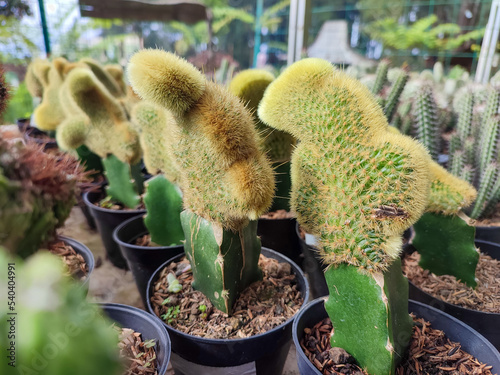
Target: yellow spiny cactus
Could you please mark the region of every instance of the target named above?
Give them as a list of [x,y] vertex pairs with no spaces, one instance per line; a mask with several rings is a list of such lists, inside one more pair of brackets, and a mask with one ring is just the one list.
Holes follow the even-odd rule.
[[225,229],[239,230],[250,219],[257,219],[270,205],[274,190],[273,173],[268,161],[259,147],[259,139],[253,123],[252,115],[242,102],[223,87],[208,81],[194,66],[172,54],[157,50],[144,50],[131,57],[128,68],[128,76],[134,90],[144,99],[149,100],[172,112],[175,122],[167,122],[167,126],[175,127],[172,132],[174,153],[182,174],[180,181],[185,206],[200,216],[213,222],[221,223]]
[[127,119],[127,115],[120,103],[109,92],[104,85],[89,69],[76,68],[68,76],[61,90],[61,101],[67,118],[60,126],[57,133],[57,140],[60,147],[64,149],[72,149],[84,144],[96,154],[104,158],[109,154],[113,154],[119,159],[132,165],[140,161],[141,153],[138,136],[132,125]]
[[28,90],[32,97],[42,98],[44,89],[48,86],[48,73],[50,69],[51,65],[49,61],[42,59],[37,58],[32,61],[28,66],[25,78],[25,82]]
[[319,237],[322,256],[327,265],[347,263],[371,272],[385,271],[401,250],[401,234],[421,216],[427,205],[430,184],[429,157],[424,148],[417,142],[408,137],[391,132],[383,112],[367,89],[356,80],[337,70],[328,62],[318,59],[305,59],[288,68],[266,91],[258,112],[261,119],[272,127],[292,133],[300,142],[292,157],[292,208],[297,212],[298,220],[305,230]]
[[127,93],[127,89],[124,78],[124,71],[121,65],[117,64],[108,64],[103,67],[106,72],[113,77],[123,93]]
[[114,97],[121,97],[125,95],[125,91],[123,91],[121,86],[118,83],[113,75],[111,74],[102,66],[96,61],[92,59],[88,58],[83,58],[79,62],[86,64],[98,79]]
[[60,101],[59,94],[61,88],[68,70],[68,66],[69,62],[65,59],[60,57],[55,59],[52,63],[48,73],[48,85],[44,88],[42,101],[39,106],[38,105],[34,111],[34,117],[35,125],[40,129],[48,131],[55,130],[64,119],[65,115]]
[[295,141],[293,137],[288,133],[271,128],[265,125],[257,116],[257,109],[265,90],[274,79],[274,75],[265,70],[255,69],[249,69],[239,73],[231,80],[228,90],[243,100],[254,114],[256,127],[261,136],[263,148],[273,162],[282,162],[290,160]]
[[172,147],[173,136],[171,132],[176,129],[175,121],[171,113],[167,110],[150,102],[142,101],[134,106],[132,113],[132,121],[138,128],[141,147],[143,151],[143,159],[148,172],[152,174],[164,173],[167,179],[173,183],[178,183],[179,179],[179,169],[175,162],[175,158]]

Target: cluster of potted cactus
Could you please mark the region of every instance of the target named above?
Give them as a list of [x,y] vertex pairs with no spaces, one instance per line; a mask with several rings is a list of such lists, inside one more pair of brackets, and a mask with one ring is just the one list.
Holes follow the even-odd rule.
[[[103,67],[88,58],[73,64],[63,59],[33,62],[26,78],[32,94],[42,99],[33,117],[38,128],[55,132],[59,147],[70,152],[88,150],[101,158],[107,180],[107,199],[96,193],[85,198],[96,211],[107,211],[106,202],[120,205],[129,219],[108,224],[114,231],[113,247],[118,243],[125,258],[114,264],[132,269],[146,309],[155,314],[152,297],[163,269],[185,256],[193,276],[193,287],[209,299],[211,307],[231,317],[239,295],[263,276],[258,262],[261,254],[284,263],[290,260],[262,246],[257,230],[259,217],[270,209],[291,209],[301,227],[316,238],[317,253],[323,264],[329,297],[316,300],[302,309],[293,327],[301,374],[320,373],[304,356],[299,342],[305,328],[328,316],[332,323],[330,346],[344,348],[368,374],[394,374],[411,341],[413,323],[409,310],[450,331],[445,332],[452,339],[460,336],[452,330],[453,320],[408,299],[408,283],[401,270],[402,233],[414,226],[412,243],[421,255],[421,266],[437,274],[450,274],[473,287],[479,255],[474,245],[474,230],[462,211],[476,218],[486,214],[500,199],[496,170],[499,92],[492,87],[479,111],[478,96],[459,73],[445,77],[439,65],[416,78],[405,68],[391,70],[386,62],[380,63],[375,79],[364,84],[320,59],[304,59],[287,68],[279,77],[258,69],[241,72],[226,87],[207,80],[194,66],[170,53],[158,50],[143,50],[132,56],[127,68],[128,80],[135,93],[127,92],[122,69],[115,66]],[[290,345],[293,318],[268,332],[244,339],[208,339],[184,333],[151,316],[154,325],[163,324],[172,338],[173,366],[180,374],[217,368],[221,374],[236,369],[262,374],[280,374]],[[7,178],[0,192],[0,205],[17,220],[2,220],[6,229],[0,228],[1,244],[9,249],[34,249],[69,215],[74,197],[54,195],[54,200],[11,200],[28,193]],[[456,130],[449,143],[448,171],[438,164],[443,147],[440,132],[453,126],[456,118]],[[480,336],[483,353],[472,353],[480,360],[499,367],[500,354]],[[308,298],[308,282],[294,262],[290,268],[305,303]],[[111,335],[101,339],[104,368],[116,366],[110,347]],[[458,116],[451,111],[454,90],[463,85]],[[5,177],[17,159],[0,159],[0,177]],[[152,177],[143,185],[140,160]],[[6,225],[30,223],[20,232],[7,229]],[[149,233],[149,246],[140,246],[134,242]],[[11,155],[18,145],[0,141],[0,153],[8,144]],[[111,306],[104,306],[114,320],[121,313]],[[414,125],[421,143],[406,135]],[[463,348],[473,350],[473,344],[462,342]],[[26,217],[26,205],[33,207],[32,214]],[[101,320],[87,329],[100,329]],[[159,331],[144,328],[149,336]],[[16,172],[22,179],[30,173]],[[168,283],[178,282],[173,274]]]

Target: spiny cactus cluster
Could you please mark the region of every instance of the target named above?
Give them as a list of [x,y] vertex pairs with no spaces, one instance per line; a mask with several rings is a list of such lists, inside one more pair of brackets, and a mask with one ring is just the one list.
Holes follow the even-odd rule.
[[240,100],[225,88],[207,80],[194,66],[172,54],[157,50],[144,50],[133,56],[128,64],[128,76],[133,88],[141,97],[155,105],[144,106],[135,112],[135,117],[152,119],[147,127],[141,126],[145,132],[156,133],[157,141],[150,137],[144,138],[146,149],[158,143],[169,146],[158,148],[159,152],[147,162],[157,169],[166,170],[173,165],[179,172],[178,181],[183,193],[184,209],[181,219],[186,240],[185,251],[193,270],[194,286],[204,293],[218,309],[231,314],[233,304],[240,291],[262,276],[257,264],[260,251],[260,242],[256,235],[256,220],[270,205],[274,191],[273,172],[260,144],[251,113]]
[[41,147],[31,142],[23,143],[21,135],[13,128],[4,125],[1,129],[0,138],[0,210],[2,214],[0,220],[0,245],[4,247],[10,252],[25,257],[36,251],[55,236],[55,230],[63,224],[75,203],[75,191],[77,182],[85,179],[85,174],[75,158],[69,155],[57,155],[44,153]]
[[492,213],[500,199],[500,180],[498,176],[498,164],[500,155],[498,151],[498,144],[500,137],[500,118],[498,111],[500,100],[500,88],[488,85],[483,87],[483,91],[488,93],[485,100],[479,102],[480,96],[474,94],[475,88],[469,88],[461,97],[456,130],[451,136],[449,146],[449,152],[450,160],[447,168],[454,174],[466,180],[474,185],[478,191],[476,202],[469,212],[470,216],[475,219],[486,217]]
[[[358,82],[332,67],[328,62],[317,59],[305,59],[292,65],[268,87],[258,111],[260,118],[267,124],[280,130],[287,131],[299,139],[299,143],[292,156],[292,205],[302,227],[319,238],[319,250],[327,267],[325,276],[331,293],[325,306],[335,328],[331,338],[332,346],[344,347],[370,374],[392,374],[409,339],[411,324],[407,311],[407,284],[402,276],[398,256],[403,231],[419,219],[427,205],[431,180],[429,166],[431,160],[423,147],[408,137],[390,131],[385,115],[370,92]],[[360,345],[359,336],[364,338]]]

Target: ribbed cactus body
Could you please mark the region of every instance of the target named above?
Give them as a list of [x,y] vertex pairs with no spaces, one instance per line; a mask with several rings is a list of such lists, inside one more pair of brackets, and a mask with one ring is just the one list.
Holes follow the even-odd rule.
[[[258,218],[270,205],[274,190],[273,173],[267,158],[260,148],[260,141],[253,123],[253,116],[241,101],[223,87],[208,81],[195,67],[172,54],[157,50],[146,50],[138,53],[131,58],[128,68],[129,79],[135,91],[142,97],[171,112],[175,121],[166,123],[172,136],[172,147],[175,163],[179,166],[180,176],[179,183],[182,191],[185,210],[182,214],[186,243],[186,254],[190,257],[190,251],[201,254],[190,259],[196,283],[208,298],[221,310],[230,314],[234,297],[260,275],[257,262],[260,251],[260,245],[256,236],[256,226],[249,222]],[[165,133],[160,127],[157,135],[162,138]]]
[[391,121],[394,113],[399,101],[399,99],[409,77],[408,73],[404,69],[399,70],[395,81],[392,87],[384,106],[384,112],[389,122]]
[[[351,332],[363,332],[365,350],[373,355],[360,355],[356,359],[371,374],[392,374],[401,349],[408,343],[411,326],[407,311],[405,284],[400,273],[390,271],[401,247],[401,233],[418,219],[425,209],[430,183],[428,167],[430,160],[423,147],[408,137],[391,132],[384,115],[367,89],[357,81],[334,69],[328,62],[317,59],[304,59],[292,65],[268,87],[259,109],[259,117],[269,125],[289,132],[300,140],[292,156],[292,205],[302,227],[318,237],[320,253],[327,267],[326,276],[331,295],[325,305],[334,326],[331,342],[334,347],[339,343],[349,352],[360,348],[359,337]],[[351,316],[347,316],[341,300],[349,300]]]
[[474,98],[472,91],[467,91],[465,94],[461,103],[460,110],[458,114],[457,133],[461,141],[465,141],[471,134],[471,126],[473,118]]
[[498,165],[495,163],[489,163],[480,177],[480,180],[477,198],[475,202],[474,206],[470,215],[471,218],[476,219],[480,217],[487,203],[487,199],[493,196],[492,190],[498,177]]
[[431,86],[423,86],[417,94],[415,106],[415,115],[417,123],[417,137],[428,150],[433,160],[436,160],[440,149],[440,131],[437,116],[437,110]]
[[479,140],[478,158],[479,172],[481,174],[485,171],[488,164],[495,161],[498,153],[498,144],[500,137],[500,116],[496,115],[489,118],[483,125],[484,126],[481,130],[481,137]]

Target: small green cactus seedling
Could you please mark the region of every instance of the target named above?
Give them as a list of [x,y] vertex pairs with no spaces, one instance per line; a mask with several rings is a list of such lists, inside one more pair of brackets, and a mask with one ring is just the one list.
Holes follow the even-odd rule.
[[[261,276],[257,263],[260,252],[260,242],[256,235],[256,220],[270,205],[274,190],[272,169],[259,146],[259,138],[254,127],[252,114],[239,99],[231,94],[223,87],[208,81],[194,66],[172,54],[157,50],[144,50],[131,57],[128,68],[128,77],[135,91],[142,97],[171,112],[174,120],[158,124],[157,137],[172,136],[172,141],[166,140],[172,147],[174,157],[181,174],[179,183],[182,191],[185,210],[180,214],[186,239],[185,251],[193,269],[194,281],[193,286],[205,294],[219,310],[230,313],[238,293]],[[172,127],[166,133],[161,127]]]
[[299,139],[299,143],[292,156],[292,206],[302,227],[308,232],[318,237],[320,253],[327,267],[325,275],[330,294],[325,306],[334,326],[331,341],[332,346],[345,348],[370,374],[394,374],[396,365],[409,341],[412,324],[407,308],[408,288],[402,274],[398,257],[402,244],[402,232],[420,218],[426,207],[430,185],[429,156],[421,145],[409,138],[391,131],[383,112],[370,92],[359,82],[337,70],[328,62],[318,59],[305,59],[294,64],[269,86],[259,107],[259,116],[267,125],[289,132]]
[[271,128],[262,123],[257,115],[257,109],[267,87],[274,80],[274,76],[268,71],[255,69],[249,69],[241,72],[234,77],[229,86],[229,90],[244,101],[249,109],[254,113],[255,123],[260,134],[263,143],[262,146],[271,160],[273,167],[276,171],[277,187],[276,194],[271,210],[285,209],[289,210],[289,200],[291,183],[290,178],[290,160],[293,149],[295,146],[295,139],[288,133]]
[[8,281],[14,273],[17,281],[15,304],[7,304],[7,295],[5,294],[5,303],[0,306],[0,346],[4,352],[1,357],[0,364],[3,375],[26,374],[49,375],[62,375],[73,374],[78,375],[99,374],[118,375],[123,373],[124,365],[119,355],[118,336],[109,319],[103,317],[98,305],[86,301],[83,287],[66,276],[63,263],[60,258],[47,252],[39,252],[24,262],[19,259],[9,258],[0,246],[0,286],[4,291],[8,291]]
[[[130,208],[134,208],[139,200],[137,194],[141,192],[134,184],[132,178],[133,172],[132,168],[140,162],[141,152],[138,136],[133,125],[128,119],[128,115],[117,99],[113,97],[103,84],[88,68],[77,68],[69,73],[62,87],[60,97],[66,116],[65,120],[59,127],[56,135],[59,146],[63,149],[76,149],[82,145],[87,146],[91,151],[100,156],[103,160],[109,182],[108,192],[111,196]],[[113,184],[115,176],[118,184]],[[120,162],[124,164],[120,167]]]

